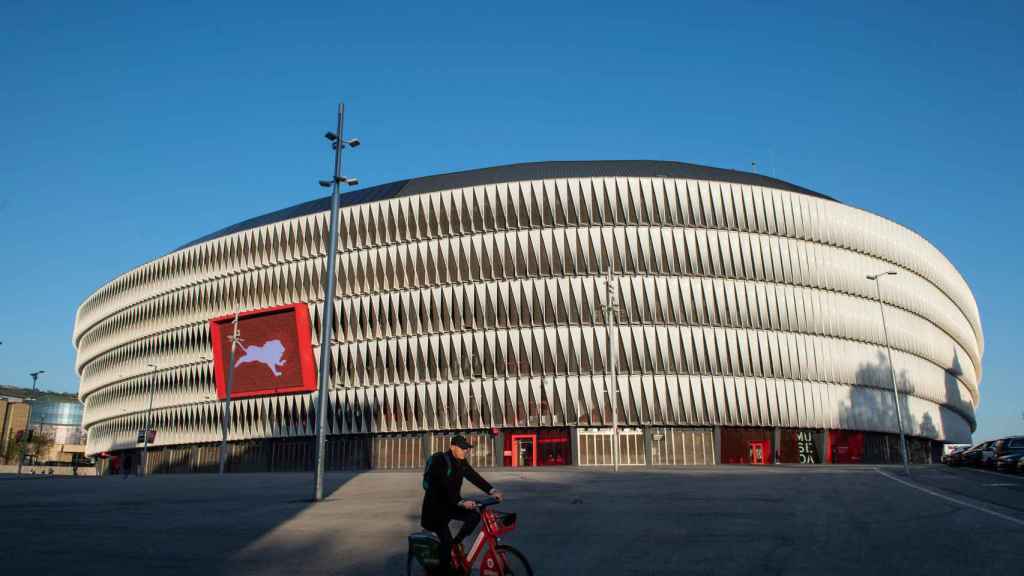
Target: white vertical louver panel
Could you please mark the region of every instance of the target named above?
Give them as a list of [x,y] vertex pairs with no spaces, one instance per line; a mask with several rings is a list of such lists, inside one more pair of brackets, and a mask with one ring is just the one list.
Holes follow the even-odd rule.
[[672,413],[674,417],[673,423],[678,424],[686,424],[692,422],[692,416],[688,409],[686,397],[680,393],[683,380],[689,378],[686,376],[681,376],[674,374],[669,374],[666,379],[666,385]]
[[694,423],[705,424],[709,423],[704,407],[703,391],[700,382],[700,376],[680,377],[681,390],[689,408],[689,415]]

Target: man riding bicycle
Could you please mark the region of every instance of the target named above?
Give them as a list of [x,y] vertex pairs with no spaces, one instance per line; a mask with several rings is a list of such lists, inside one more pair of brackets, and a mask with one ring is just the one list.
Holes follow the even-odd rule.
[[[456,435],[451,439],[449,451],[435,453],[429,458],[424,475],[424,486],[426,490],[422,506],[421,523],[423,528],[437,534],[440,542],[439,550],[441,565],[441,574],[448,574],[451,570],[451,551],[453,545],[461,545],[462,540],[474,531],[480,520],[480,514],[476,510],[476,501],[462,499],[461,488],[464,477],[487,494],[502,499],[502,494],[476,472],[466,460],[467,451],[473,447],[463,435]],[[449,527],[449,522],[454,519],[464,523],[453,539]]]

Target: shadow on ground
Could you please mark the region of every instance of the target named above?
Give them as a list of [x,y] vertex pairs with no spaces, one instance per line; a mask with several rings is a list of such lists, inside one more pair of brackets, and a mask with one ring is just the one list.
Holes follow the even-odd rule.
[[[893,481],[867,466],[722,467],[609,471],[569,468],[528,471],[494,470],[483,472],[509,499],[499,508],[519,513],[518,529],[505,539],[525,552],[539,575],[742,574],[989,573],[1018,559],[1024,532],[1002,520],[956,505]],[[404,574],[407,534],[418,529],[422,491],[418,471],[327,475],[327,500],[314,506],[306,499],[312,488],[309,474],[202,476],[160,476],[143,479],[51,479],[0,481],[0,534],[5,574],[40,573],[41,566],[60,567],[59,574],[93,574],[123,570],[150,575],[175,574],[321,574],[359,576]],[[1024,505],[1024,491],[1005,493]],[[477,493],[467,485],[464,495]]]
[[[5,574],[37,574],[42,567],[59,568],[59,574],[96,574],[127,569],[134,573],[161,574],[212,574],[222,572],[228,559],[311,507],[312,475],[302,474],[232,474],[227,476],[194,474],[190,475],[156,475],[148,477],[50,478],[5,477],[0,483],[0,548],[9,547],[2,555]],[[339,473],[326,476],[325,493],[334,493],[359,474]]]

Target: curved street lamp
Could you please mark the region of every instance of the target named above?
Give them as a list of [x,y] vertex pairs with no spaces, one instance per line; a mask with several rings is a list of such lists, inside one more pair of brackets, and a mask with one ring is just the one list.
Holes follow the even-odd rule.
[[896,408],[897,425],[900,438],[900,442],[901,456],[905,471],[909,479],[910,474],[907,449],[907,445],[902,422],[902,417],[897,388],[895,371],[887,331],[884,306],[881,296],[880,287],[880,278],[887,275],[896,276],[898,272],[892,271],[887,271],[878,274],[865,276],[866,278],[875,282],[877,299],[879,304],[881,315],[884,339],[887,351],[891,377],[894,403]]

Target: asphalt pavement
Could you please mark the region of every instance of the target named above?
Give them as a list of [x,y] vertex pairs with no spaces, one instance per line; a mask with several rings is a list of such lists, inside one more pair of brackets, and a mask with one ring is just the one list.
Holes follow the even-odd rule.
[[[483,471],[485,476],[506,493],[508,501],[498,508],[519,513],[518,529],[505,539],[525,552],[539,575],[610,574],[957,574],[1020,573],[1024,547],[1024,477],[935,465],[914,467],[909,482],[898,467],[844,466],[724,466],[699,468],[600,470],[573,468]],[[4,574],[97,574],[119,572],[150,574],[327,574],[351,576],[405,574],[406,534],[419,530],[420,472],[329,473],[323,503],[311,504],[312,478],[307,474],[161,475],[145,478],[0,477],[0,563]],[[467,484],[464,495],[477,493]]]

